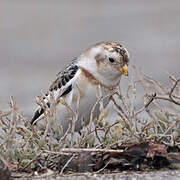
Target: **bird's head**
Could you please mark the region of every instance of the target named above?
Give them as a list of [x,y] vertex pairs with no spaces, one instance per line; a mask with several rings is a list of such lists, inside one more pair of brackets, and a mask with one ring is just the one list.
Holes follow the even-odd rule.
[[122,74],[128,76],[128,69],[127,69],[129,61],[129,54],[125,47],[115,42],[101,42],[91,47],[80,56],[82,60],[81,63],[84,68],[88,68],[89,71],[93,74],[101,81],[103,81],[104,84],[112,86],[118,83]]

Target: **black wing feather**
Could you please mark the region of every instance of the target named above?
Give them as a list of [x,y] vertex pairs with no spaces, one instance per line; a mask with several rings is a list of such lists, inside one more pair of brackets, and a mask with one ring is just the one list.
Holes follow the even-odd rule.
[[[66,83],[70,81],[75,75],[78,70],[78,66],[76,64],[74,60],[73,63],[65,68],[65,70],[59,73],[58,72],[57,79],[51,84],[53,85],[51,85],[49,90],[51,91],[56,90],[59,88],[60,89],[61,87],[66,85]],[[31,121],[31,124],[44,113],[44,109],[41,108],[37,110],[34,115]],[[71,92],[72,88],[72,84],[68,86],[62,94],[61,97],[62,97],[66,95],[70,92]],[[48,103],[47,104],[50,108],[50,104]],[[48,97],[48,94],[47,95]]]

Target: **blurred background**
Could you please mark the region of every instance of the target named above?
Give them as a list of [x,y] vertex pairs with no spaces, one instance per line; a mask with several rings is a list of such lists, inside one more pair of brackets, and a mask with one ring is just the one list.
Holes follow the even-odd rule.
[[[103,41],[113,40],[124,44],[130,53],[131,59],[131,64],[135,64],[137,67],[141,67],[146,73],[152,76],[159,81],[166,82],[168,78],[167,73],[170,73],[177,77],[180,75],[180,0],[153,0],[149,1],[139,0],[113,0],[109,1],[101,0],[93,0],[89,1],[79,0],[74,1],[60,0],[1,0],[0,3],[0,110],[8,108],[9,96],[14,96],[18,106],[22,110],[25,115],[30,116],[36,107],[35,97],[46,91],[58,72],[69,62],[75,57],[79,55],[81,51],[98,42]],[[125,77],[122,81],[123,86],[126,86]]]

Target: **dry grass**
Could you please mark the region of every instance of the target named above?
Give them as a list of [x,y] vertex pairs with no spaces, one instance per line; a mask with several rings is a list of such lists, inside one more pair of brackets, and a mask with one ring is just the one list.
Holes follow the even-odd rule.
[[[54,115],[54,104],[56,103],[51,94],[51,108],[48,108],[42,99],[37,99],[37,104],[46,109],[46,114],[44,118],[45,123],[44,130],[38,130],[35,126],[31,126],[28,119],[23,116],[22,113],[17,106],[13,97],[10,98],[9,106],[9,110],[5,111],[0,111],[0,127],[1,131],[0,136],[0,150],[1,160],[7,167],[16,171],[17,172],[30,172],[42,170],[45,166],[52,169],[55,164],[55,152],[65,154],[76,149],[84,150],[80,148],[93,148],[93,151],[107,151],[111,149],[124,148],[130,144],[149,141],[156,141],[159,143],[167,144],[172,146],[180,144],[180,80],[170,75],[168,85],[162,84],[142,72],[134,66],[133,66],[136,76],[132,77],[128,87],[124,92],[120,88],[112,94],[105,97],[100,97],[91,112],[90,123],[87,127],[84,126],[84,122],[82,121],[83,128],[81,134],[75,136],[74,129],[75,122],[69,117],[69,127],[66,133],[61,137],[59,141],[52,137],[56,134],[60,134],[62,130],[62,127],[55,126]],[[108,110],[103,107],[103,100],[110,97],[114,108],[118,115],[116,121],[110,124],[106,118],[108,114]],[[100,114],[98,118],[93,117],[94,108],[100,103]],[[143,98],[143,102],[140,109],[137,108],[137,104],[136,102],[138,98],[142,100]],[[142,96],[138,96],[136,92],[138,88],[142,88],[144,92]],[[74,112],[67,106],[75,118],[76,120],[78,112]],[[61,103],[66,104],[61,98]],[[50,160],[44,161],[42,159],[49,159]],[[49,156],[54,153],[54,157]],[[61,171],[63,174],[63,169]]]

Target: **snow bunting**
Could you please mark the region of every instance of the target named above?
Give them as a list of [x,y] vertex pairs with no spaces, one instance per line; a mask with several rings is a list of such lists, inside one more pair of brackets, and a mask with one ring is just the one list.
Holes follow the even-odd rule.
[[[129,56],[128,52],[125,47],[115,42],[102,42],[97,44],[96,44],[85,51],[69,65],[62,71],[57,75],[56,79],[49,88],[49,92],[46,94],[45,101],[50,108],[51,105],[48,100],[51,96],[52,93],[55,100],[55,122],[62,127],[64,132],[68,129],[69,125],[69,118],[73,118],[73,112],[78,112],[78,117],[76,117],[75,127],[75,131],[80,131],[82,127],[82,119],[84,119],[86,125],[89,121],[91,110],[94,105],[98,99],[99,88],[101,88],[101,96],[106,95],[111,92],[119,85],[121,76],[123,74],[127,76],[128,72],[127,68],[129,60]],[[45,108],[39,107],[36,111],[31,121],[32,125],[37,120],[41,118],[45,111]],[[98,114],[99,108],[94,111],[95,116],[99,115]],[[62,103],[61,98],[63,98],[65,103]],[[70,107],[71,111],[66,106]]]

